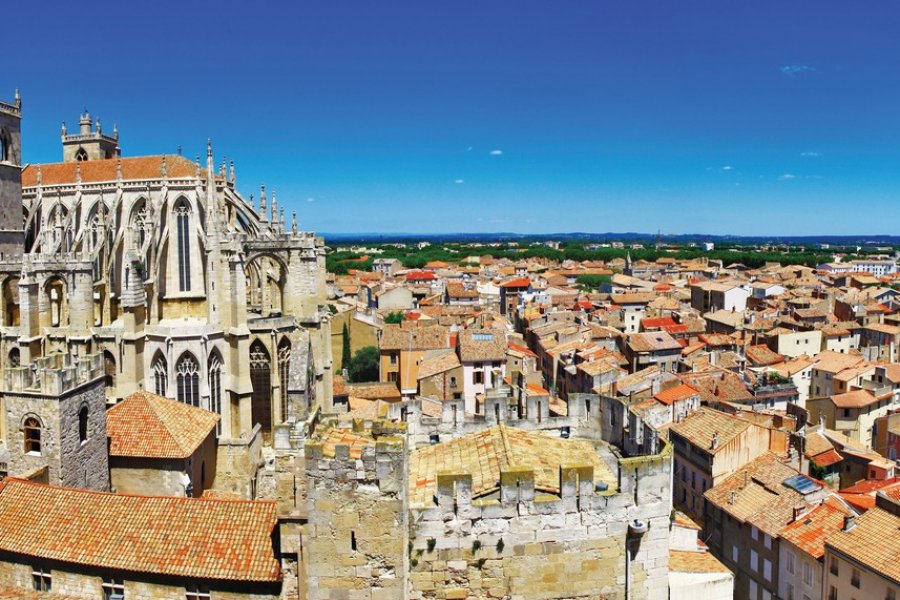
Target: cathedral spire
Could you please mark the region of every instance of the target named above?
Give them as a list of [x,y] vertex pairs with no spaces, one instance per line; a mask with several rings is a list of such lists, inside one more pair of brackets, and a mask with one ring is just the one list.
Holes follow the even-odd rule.
[[278,211],[277,198],[274,190],[272,194],[271,215],[271,220],[273,224],[278,224]]
[[292,211],[292,223],[291,227],[292,233],[297,233],[298,231],[298,223],[297,218],[296,211]]

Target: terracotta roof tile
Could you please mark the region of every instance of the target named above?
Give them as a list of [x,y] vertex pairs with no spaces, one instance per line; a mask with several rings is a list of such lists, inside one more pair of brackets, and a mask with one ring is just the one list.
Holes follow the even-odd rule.
[[[72,184],[76,182],[77,170],[80,165],[82,183],[90,183],[117,180],[118,158],[78,162],[70,162],[29,165],[22,172],[22,187],[36,187],[39,170],[42,185],[53,185]],[[162,178],[163,155],[155,156],[121,158],[123,180],[150,180]],[[192,178],[196,176],[197,168],[196,164],[183,156],[175,155],[165,155],[167,178]],[[206,170],[201,168],[201,178],[206,176]]]
[[781,530],[780,535],[811,556],[819,560],[824,554],[824,546],[826,538],[843,527],[843,517],[850,513],[841,502],[830,498],[807,514],[801,515],[798,519]]
[[727,567],[707,551],[693,551],[669,550],[669,572],[692,573],[732,573]]
[[827,539],[826,546],[834,549],[895,582],[900,583],[900,531],[900,518],[881,508],[875,507],[856,518],[855,527],[846,531],[838,531]]
[[107,411],[107,434],[110,440],[109,456],[153,458],[188,458],[203,443],[214,429],[220,418],[215,413],[142,390],[133,394]]
[[280,566],[274,552],[272,534],[277,522],[275,503],[266,501],[241,501],[123,495],[54,487],[7,477],[0,485],[0,550],[15,554],[101,568],[201,579],[270,582],[281,581]]
[[479,432],[462,436],[446,442],[421,448],[411,453],[409,461],[409,498],[412,505],[429,505],[433,500],[436,490],[438,471],[451,471],[457,473],[468,473],[472,475],[472,494],[474,498],[486,495],[499,489],[500,471],[511,466],[533,468],[535,473],[535,490],[558,492],[560,465],[583,463],[594,465],[594,481],[605,481],[612,490],[616,484],[616,478],[589,442],[554,438],[535,432],[527,432],[501,424]]

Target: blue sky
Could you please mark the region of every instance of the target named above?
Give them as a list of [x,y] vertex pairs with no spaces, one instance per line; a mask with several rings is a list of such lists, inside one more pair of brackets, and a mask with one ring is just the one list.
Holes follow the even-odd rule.
[[0,98],[11,99],[14,87],[22,88],[26,161],[59,161],[59,122],[74,126],[83,107],[100,116],[107,131],[118,122],[125,155],[174,152],[179,144],[193,158],[212,137],[217,160],[225,155],[236,162],[239,189],[247,196],[265,182],[289,211],[296,208],[303,227],[323,232],[491,232],[628,231],[771,235],[897,233],[900,223],[900,5],[890,2],[859,5],[845,2],[604,2],[424,2],[403,2],[113,2],[13,3],[4,8],[5,59],[0,78]]

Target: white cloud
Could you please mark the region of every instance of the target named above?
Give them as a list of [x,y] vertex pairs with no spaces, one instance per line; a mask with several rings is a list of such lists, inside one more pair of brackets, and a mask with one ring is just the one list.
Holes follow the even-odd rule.
[[724,171],[729,171],[733,170],[733,167],[729,165],[726,165],[722,167],[723,172]]
[[800,156],[805,157],[819,157],[820,153],[818,152],[808,151],[806,152],[802,152],[801,151]]
[[790,173],[786,173],[779,176],[778,179],[782,181],[792,180],[796,178],[796,175]]
[[466,182],[462,179],[455,179],[454,182],[455,184],[460,185],[465,183]]
[[503,151],[499,149],[495,149],[493,150],[492,150],[488,153],[492,156],[499,156],[503,154]]
[[785,76],[793,78],[802,75],[810,74],[818,72],[815,68],[808,65],[804,65],[785,65],[780,68],[780,72]]
[[310,202],[314,202],[317,200],[313,197],[308,197],[306,200],[306,201],[312,203]]

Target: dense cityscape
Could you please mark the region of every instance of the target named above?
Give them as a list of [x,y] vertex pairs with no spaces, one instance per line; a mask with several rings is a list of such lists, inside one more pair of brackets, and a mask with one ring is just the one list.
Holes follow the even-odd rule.
[[126,156],[118,131],[108,134],[85,112],[75,133],[62,126],[62,163],[22,164],[22,99],[0,103],[0,205],[2,209],[2,418],[0,422],[0,583],[8,597],[207,598],[786,598],[893,597],[898,587],[900,400],[900,279],[897,248],[884,245],[666,243],[663,239],[631,240],[331,243],[299,228],[263,187],[256,202],[238,193],[234,166],[216,162],[211,142],[204,163],[176,155]]
[[787,3],[435,2],[118,2],[4,5],[3,65],[0,69],[0,600],[897,600],[900,595],[900,125],[900,9],[802,0]]

